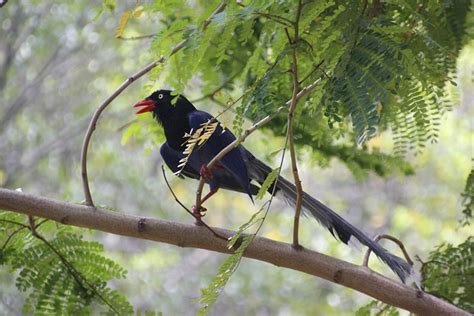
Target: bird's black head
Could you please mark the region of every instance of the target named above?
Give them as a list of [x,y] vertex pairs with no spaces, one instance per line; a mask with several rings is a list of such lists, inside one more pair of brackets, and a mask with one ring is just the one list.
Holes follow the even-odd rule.
[[[152,112],[153,116],[161,123],[174,118],[186,116],[190,112],[196,110],[192,103],[185,98],[184,96],[180,95],[172,95],[172,91],[168,90],[157,90],[145,99],[135,104],[134,103],[134,107],[143,107],[135,114],[139,114],[147,112]],[[179,98],[173,103],[173,98]]]

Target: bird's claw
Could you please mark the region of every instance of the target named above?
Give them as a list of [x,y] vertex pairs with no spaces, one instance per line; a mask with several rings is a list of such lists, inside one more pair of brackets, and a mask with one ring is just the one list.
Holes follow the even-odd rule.
[[192,211],[195,216],[200,219],[205,216],[207,209],[201,205],[201,206],[198,207],[195,205],[192,206]]
[[206,180],[209,180],[213,178],[213,176],[211,172],[207,166],[207,165],[203,164],[200,170],[200,176]]

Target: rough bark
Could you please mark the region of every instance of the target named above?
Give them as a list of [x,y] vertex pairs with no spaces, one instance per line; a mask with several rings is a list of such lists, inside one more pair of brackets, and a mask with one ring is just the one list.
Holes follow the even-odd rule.
[[[306,249],[296,250],[289,244],[260,237],[256,237],[246,250],[244,256],[276,265],[310,274],[330,281],[366,294],[385,303],[402,308],[414,313],[422,315],[470,315],[470,314],[438,298],[385,277],[365,267],[359,266]],[[214,237],[211,232],[201,226],[178,223],[152,218],[128,215],[80,205],[73,204],[5,189],[0,189],[0,209],[54,220],[64,224],[93,229],[124,236],[150,240],[171,244],[183,247],[199,248],[224,253],[230,253],[225,241]],[[213,228],[219,233],[225,236],[231,236],[234,232],[219,228]]]

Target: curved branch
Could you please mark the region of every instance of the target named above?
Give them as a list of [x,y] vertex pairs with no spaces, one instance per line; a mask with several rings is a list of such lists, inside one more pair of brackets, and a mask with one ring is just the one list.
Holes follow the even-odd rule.
[[[168,56],[162,56],[125,80],[114,92],[111,96],[110,96],[98,107],[93,116],[88,127],[83,143],[81,151],[81,172],[86,205],[90,206],[94,206],[90,190],[87,171],[87,154],[90,141],[92,134],[96,127],[97,122],[101,114],[110,103],[124,90],[135,81],[147,73],[158,65],[163,63],[170,57],[182,49],[186,45],[186,40],[184,40],[175,45],[175,46],[169,54]],[[213,17],[224,10],[226,6],[226,2],[222,2],[210,16],[203,23],[203,29],[206,29],[211,22]]]
[[[401,251],[402,251],[407,262],[410,266],[413,266],[413,262],[406,249],[402,241],[390,235],[386,234],[381,234],[383,235],[377,235],[374,239],[375,242],[378,242],[382,239],[386,239],[390,240],[398,245]],[[368,265],[369,258],[371,253],[371,249],[369,248],[366,252],[365,256],[364,257],[362,265],[367,267]]]
[[[289,244],[261,237],[256,237],[246,250],[243,256],[310,274],[356,290],[391,305],[399,307],[420,315],[470,315],[469,313],[434,296],[387,278],[364,267],[359,266],[306,249],[296,250]],[[89,228],[119,235],[167,243],[183,247],[199,248],[224,253],[230,253],[226,242],[213,236],[214,235],[202,226],[184,224],[151,218],[128,215],[104,210],[98,208],[91,212],[89,207],[45,198],[5,189],[0,189],[0,209],[46,218],[68,225]],[[231,236],[234,232],[216,227],[214,230],[223,236]]]
[[[94,206],[89,185],[87,169],[87,159],[88,149],[92,134],[96,127],[97,122],[101,114],[110,103],[123,91],[136,80],[141,77],[159,64],[164,63],[168,57],[163,56],[162,57],[148,65],[147,66],[131,76],[126,80],[115,90],[113,94],[106,99],[96,110],[90,122],[84,138],[81,153],[81,172],[85,199],[85,203],[90,206]],[[182,41],[174,48],[170,56],[184,47],[185,41]]]

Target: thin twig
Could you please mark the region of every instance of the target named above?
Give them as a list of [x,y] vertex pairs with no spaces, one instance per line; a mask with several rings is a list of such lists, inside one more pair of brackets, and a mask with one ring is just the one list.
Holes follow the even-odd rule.
[[[221,105],[224,107],[225,106],[224,110],[220,111],[215,117],[216,119],[220,116],[222,115],[229,110],[245,96],[245,93],[240,96],[240,97],[233,101],[228,101],[228,104]],[[217,101],[211,97],[211,99],[215,102]]]
[[290,27],[293,25],[293,21],[290,20],[280,16],[262,12],[258,11],[253,14],[258,15],[266,18],[280,24],[286,27]]
[[[96,127],[97,122],[101,114],[108,105],[124,90],[135,81],[147,73],[158,65],[165,62],[173,55],[182,49],[186,43],[186,39],[177,44],[171,51],[168,56],[162,56],[131,76],[118,87],[111,96],[110,96],[98,107],[93,116],[88,127],[83,143],[81,153],[81,170],[84,194],[85,196],[85,204],[89,206],[94,206],[90,190],[87,171],[87,154],[90,141],[92,134]],[[203,22],[203,30],[211,23],[212,17],[224,10],[226,6],[226,2],[222,2],[211,15],[210,17]]]
[[[291,99],[285,103],[285,106],[281,106],[271,114],[268,115],[243,132],[240,137],[235,140],[219,152],[207,165],[208,170],[211,170],[215,165],[218,162],[229,152],[238,146],[246,140],[246,138],[256,130],[270,121],[289,106],[291,103]],[[306,95],[310,92],[317,86],[321,79],[317,79],[316,81],[300,90],[295,99],[298,100]],[[205,180],[201,177],[198,185],[198,189],[196,193],[196,201],[201,201],[202,189],[204,185]],[[199,208],[199,203],[195,205]]]
[[32,235],[36,238],[40,240],[49,248],[56,254],[65,267],[68,272],[75,280],[82,289],[86,292],[88,292],[88,290],[84,284],[85,283],[95,295],[107,305],[116,315],[120,314],[118,310],[96,289],[94,285],[90,283],[84,275],[78,271],[70,261],[66,259],[67,258],[47,240],[41,235],[37,231],[38,225],[36,225],[35,220],[33,216],[29,215],[28,218]]
[[194,217],[197,221],[197,222],[205,227],[210,231],[211,231],[214,236],[223,240],[227,241],[229,240],[225,236],[221,235],[216,232],[208,225],[197,215],[188,209],[177,197],[170,185],[166,176],[165,170],[163,164],[162,166],[162,170],[164,179],[167,186],[173,196],[175,200],[181,207],[185,209],[185,211]]
[[[287,137],[286,138],[281,157],[280,161],[278,174],[276,179],[273,184],[273,188],[270,197],[268,201],[264,203],[259,211],[266,206],[265,212],[263,216],[260,221],[259,225],[254,233],[250,235],[250,240],[247,246],[248,247],[253,241],[257,236],[259,232],[263,226],[263,224],[266,219],[276,193],[277,186],[282,168],[285,156],[288,139],[288,133],[286,133]],[[243,236],[239,236],[239,238],[234,244],[232,248],[236,250],[240,247],[241,240],[239,244],[239,240]],[[235,268],[234,273],[240,264],[243,257],[242,255],[239,260]],[[245,253],[245,248],[244,251]]]
[[[15,235],[25,229],[27,229],[31,230],[31,227],[27,225],[17,222],[4,220],[0,220],[1,221],[9,222],[16,225],[21,226],[21,227],[16,230],[7,237],[7,239],[0,249],[1,250],[3,251]],[[44,223],[50,220],[46,219],[43,219],[40,223],[35,226],[36,230],[37,229]]]
[[286,133],[286,136],[284,145],[281,156],[278,172],[278,174],[273,184],[272,183],[273,186],[270,199],[269,198],[268,204],[260,225],[257,229],[254,235],[255,236],[257,235],[263,225],[273,201],[273,199],[275,196],[278,183],[283,165],[287,147],[288,141],[288,133]]
[[116,132],[122,132],[127,128],[134,123],[138,121],[138,119],[137,118],[133,118],[135,119],[131,120],[128,122],[124,124],[118,128],[117,127]]
[[[268,19],[273,20],[273,21],[283,25],[286,27],[290,27],[293,25],[293,21],[290,20],[284,17],[268,13],[260,12],[261,11],[257,11],[253,13],[253,14],[262,16],[267,18]],[[237,5],[238,5],[245,8],[247,6],[239,1],[237,1]]]
[[117,39],[122,40],[135,40],[148,39],[153,37],[157,35],[159,33],[153,33],[151,34],[142,35],[127,37],[122,37],[124,36],[117,37]]
[[302,6],[301,0],[299,0],[294,25],[294,38],[292,42],[291,39],[287,31],[288,39],[292,48],[292,53],[291,74],[293,85],[293,91],[288,114],[288,140],[290,152],[292,171],[296,189],[295,212],[293,230],[293,247],[299,247],[299,222],[301,211],[303,194],[303,190],[298,170],[293,128],[294,116],[297,103],[297,97],[299,90],[297,59],[297,53],[296,49],[299,38],[299,22]]
[[[380,235],[379,235],[373,240],[376,242],[380,241],[382,239],[387,239],[397,244],[403,253],[406,260],[410,266],[413,266],[413,262],[410,257],[402,241],[390,235],[384,234]],[[371,251],[370,247],[366,252],[363,261],[362,265],[366,267],[368,266],[368,263],[371,252]]]
[[324,60],[320,60],[322,61],[316,65],[304,78],[299,81],[299,84],[301,84],[305,81],[311,76],[321,67],[324,62]]
[[25,229],[27,229],[27,227],[20,227],[8,236],[6,240],[0,249],[0,251],[2,251],[6,249],[6,247],[8,244],[16,234]]
[[205,30],[212,21],[212,20],[215,16],[216,15],[223,11],[227,5],[226,1],[222,1],[219,5],[214,11],[203,23],[203,30]]
[[0,222],[3,222],[16,225],[21,226],[24,228],[29,228],[29,226],[25,224],[18,222],[10,220],[4,219],[0,219]]
[[239,72],[237,72],[231,76],[224,81],[221,85],[209,93],[191,101],[191,103],[196,103],[206,99],[212,97],[221,90],[223,89],[231,82],[241,73]]

